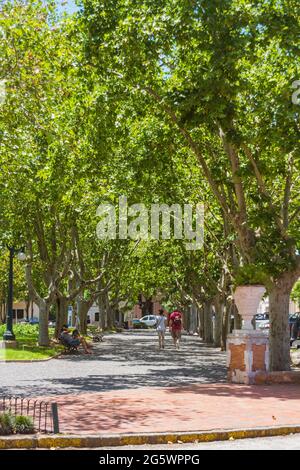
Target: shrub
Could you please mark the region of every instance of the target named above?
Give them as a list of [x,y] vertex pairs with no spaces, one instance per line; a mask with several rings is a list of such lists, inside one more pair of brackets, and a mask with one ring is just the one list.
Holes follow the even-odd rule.
[[34,433],[34,426],[32,418],[31,418],[27,416],[16,416],[15,419],[15,432],[18,434],[30,434]]
[[14,433],[14,416],[9,413],[2,413],[4,414],[0,414],[0,435],[9,435]]
[[243,285],[268,285],[269,277],[265,271],[261,267],[254,264],[247,264],[240,267],[237,272],[235,278],[235,287]]
[[23,434],[30,434],[34,433],[34,425],[32,420],[30,417],[17,415],[16,417],[10,413],[2,413],[0,416],[0,435]]

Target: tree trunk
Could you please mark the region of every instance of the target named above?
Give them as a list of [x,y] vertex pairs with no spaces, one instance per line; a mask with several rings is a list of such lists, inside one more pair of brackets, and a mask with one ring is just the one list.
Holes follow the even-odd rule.
[[108,295],[106,295],[105,300],[106,319],[107,323],[107,328],[109,329],[113,328],[114,324],[114,310],[112,309],[110,304]]
[[291,273],[286,273],[277,280],[269,293],[270,325],[270,371],[279,371],[290,370],[290,343],[289,320],[289,307],[290,295],[295,279],[294,275]]
[[62,326],[68,322],[68,317],[67,306],[68,302],[66,298],[64,297],[57,297],[56,300],[56,319],[55,336],[57,339],[62,327]]
[[234,329],[241,329],[242,327],[242,319],[241,315],[239,315],[236,305],[233,302],[232,307],[232,311],[234,315]]
[[152,297],[148,298],[146,298],[144,302],[142,304],[142,316],[144,316],[149,315],[153,313],[153,306]]
[[30,299],[29,299],[24,302],[26,302],[25,305],[26,305],[25,310],[25,317],[28,322],[29,318],[29,314],[30,304]]
[[214,339],[214,346],[217,347],[221,347],[222,321],[224,309],[224,304],[221,300],[221,298],[219,294],[217,294],[214,299],[215,316]]
[[199,317],[200,321],[199,326],[199,335],[201,339],[204,339],[204,306],[202,305],[199,313]]
[[226,342],[230,323],[231,311],[231,305],[227,300],[225,303],[223,316],[222,319],[222,323],[221,342],[221,350],[224,351],[226,350]]
[[193,302],[190,308],[189,321],[189,330],[191,333],[195,333],[197,330],[197,320],[198,318],[197,305],[194,303]]
[[49,346],[49,332],[48,328],[49,312],[49,304],[45,301],[42,298],[38,305],[39,307],[39,346]]
[[204,303],[204,339],[205,343],[212,344],[213,342],[213,335],[212,314],[212,302],[213,301],[209,300]]
[[88,334],[87,333],[87,318],[88,312],[91,306],[91,301],[80,299],[77,304],[77,314],[79,318],[80,326],[80,333],[84,335]]
[[103,294],[99,294],[98,299],[99,318],[99,326],[103,331],[105,328],[105,308]]
[[191,306],[187,308],[186,312],[184,312],[184,324],[185,328],[188,333],[190,332],[191,323],[192,307],[193,306]]
[[1,315],[1,323],[4,324],[6,319],[6,304],[7,303],[3,302],[1,304],[1,311],[0,309]]

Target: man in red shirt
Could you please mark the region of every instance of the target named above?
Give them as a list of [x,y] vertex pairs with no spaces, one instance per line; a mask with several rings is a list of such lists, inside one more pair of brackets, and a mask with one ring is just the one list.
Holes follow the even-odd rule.
[[171,313],[171,314],[169,318],[169,326],[170,330],[174,343],[175,349],[179,349],[180,345],[181,333],[183,327],[182,318],[182,313],[176,310]]

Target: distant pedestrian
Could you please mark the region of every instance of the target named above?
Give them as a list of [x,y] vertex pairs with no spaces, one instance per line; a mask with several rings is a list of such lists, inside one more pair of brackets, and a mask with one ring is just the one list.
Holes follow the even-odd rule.
[[169,318],[169,326],[170,330],[174,343],[175,348],[178,349],[180,348],[181,332],[183,327],[182,318],[182,313],[176,310],[171,313],[171,314]]
[[163,309],[161,309],[159,310],[159,314],[160,315],[156,316],[156,328],[158,335],[159,345],[159,349],[164,349],[164,345],[166,326],[167,318],[165,317]]

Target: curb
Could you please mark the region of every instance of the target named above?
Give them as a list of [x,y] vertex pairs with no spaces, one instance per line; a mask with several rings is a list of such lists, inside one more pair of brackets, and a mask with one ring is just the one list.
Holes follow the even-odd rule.
[[0,437],[0,449],[33,449],[42,448],[46,449],[55,448],[93,448],[110,447],[132,445],[157,444],[184,443],[197,442],[207,442],[240,439],[262,437],[268,437],[293,434],[300,433],[300,424],[293,426],[284,426],[251,428],[244,430],[240,429],[204,431],[168,433],[154,433],[102,435],[53,435],[49,436],[41,435],[22,437],[17,436],[5,437]]

